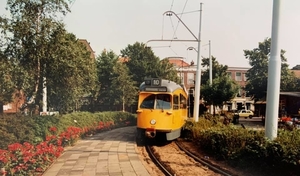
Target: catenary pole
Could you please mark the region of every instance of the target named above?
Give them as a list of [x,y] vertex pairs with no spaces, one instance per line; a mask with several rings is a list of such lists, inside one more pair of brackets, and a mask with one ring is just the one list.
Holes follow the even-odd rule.
[[[211,48],[211,42],[209,39],[209,83],[211,87],[212,85],[212,63]],[[210,114],[213,114],[213,105],[210,105],[210,110],[209,108]]]
[[280,87],[281,67],[281,63],[280,50],[281,52],[280,43],[280,16],[281,10],[280,6],[281,0],[273,0],[273,8],[272,25],[271,46],[271,50],[270,57],[268,65],[268,73],[267,96],[266,111],[265,136],[268,138],[272,140],[276,138],[277,137],[278,123],[278,115],[279,101]]
[[212,63],[211,48],[211,42],[209,39],[209,79],[210,83],[209,81],[210,85],[212,85]]
[[201,34],[202,12],[202,3],[200,3],[200,15],[199,26],[198,43],[198,48],[197,63],[197,67],[195,83],[195,89],[194,106],[194,114],[193,112],[195,122],[198,122],[199,118],[199,113],[200,95],[201,77],[201,61],[200,56],[201,38]]

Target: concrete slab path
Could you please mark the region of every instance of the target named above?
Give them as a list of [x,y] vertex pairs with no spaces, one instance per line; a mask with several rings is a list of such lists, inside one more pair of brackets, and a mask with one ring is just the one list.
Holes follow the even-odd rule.
[[77,142],[75,146],[66,148],[65,152],[52,165],[42,176],[150,176],[150,175],[140,159],[137,151],[135,139],[135,134],[136,126],[126,127],[100,133]]

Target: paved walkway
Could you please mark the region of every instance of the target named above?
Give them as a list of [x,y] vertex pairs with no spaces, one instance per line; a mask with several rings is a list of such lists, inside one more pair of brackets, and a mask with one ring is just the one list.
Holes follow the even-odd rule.
[[67,148],[63,155],[59,157],[55,163],[42,175],[45,176],[150,176],[150,175],[142,163],[137,152],[135,140],[135,131],[136,127],[135,126],[131,127],[126,127],[112,130],[97,134],[93,136],[77,142],[75,146]]

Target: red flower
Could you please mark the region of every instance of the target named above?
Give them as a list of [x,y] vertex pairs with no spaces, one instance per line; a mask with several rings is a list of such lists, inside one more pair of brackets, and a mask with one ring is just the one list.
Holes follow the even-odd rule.
[[50,127],[49,131],[54,132],[58,131],[57,130],[57,128],[55,127]]
[[15,144],[8,145],[8,150],[11,151],[16,151],[21,149],[22,148],[22,144],[18,143],[13,143]]

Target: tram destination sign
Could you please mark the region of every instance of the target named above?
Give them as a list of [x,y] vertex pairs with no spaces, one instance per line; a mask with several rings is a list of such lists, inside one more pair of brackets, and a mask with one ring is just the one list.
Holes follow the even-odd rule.
[[154,92],[167,92],[167,87],[145,87],[144,91],[145,89],[145,91]]

